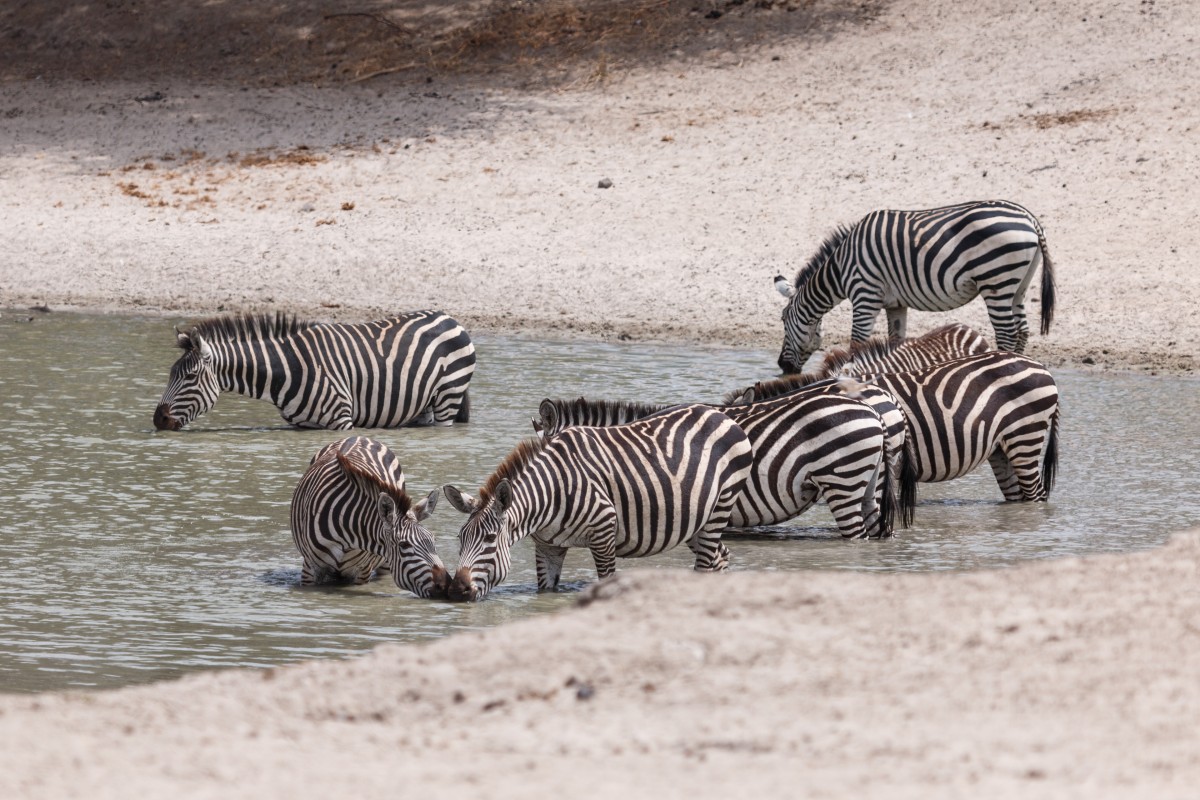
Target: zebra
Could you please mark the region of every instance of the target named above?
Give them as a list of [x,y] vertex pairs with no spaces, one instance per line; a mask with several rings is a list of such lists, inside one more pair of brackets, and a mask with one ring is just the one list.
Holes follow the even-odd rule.
[[216,317],[201,321],[185,332],[177,331],[177,344],[184,352],[171,368],[169,381],[153,417],[157,430],[179,430],[212,407],[223,390],[274,402],[285,421],[297,427],[347,430],[356,427],[396,427],[416,422],[443,425],[469,421],[468,387],[475,365],[474,347],[467,332],[453,319],[438,311],[419,311],[363,324],[306,323],[283,313]]
[[726,568],[730,554],[721,539],[736,497],[750,472],[752,446],[740,427],[725,415],[699,405],[677,407],[632,424],[612,428],[575,427],[553,438],[533,438],[519,443],[486,481],[476,498],[449,484],[443,487],[446,498],[459,511],[469,515],[460,532],[459,563],[448,593],[451,600],[481,600],[508,575],[512,545],[528,536],[534,537],[538,590],[556,589],[568,547],[587,547],[591,552],[599,579],[613,574],[617,557],[653,556],[685,542],[694,554],[696,571],[717,572]]
[[847,347],[836,347],[829,350],[820,364],[813,372],[819,378],[848,377],[877,372],[907,372],[926,368],[953,359],[988,352],[992,349],[986,338],[969,326],[957,322],[936,329],[921,336],[902,340],[880,336],[874,336],[862,342],[853,342]]
[[843,299],[850,299],[853,317],[852,340],[861,342],[871,335],[879,310],[886,309],[889,337],[905,337],[907,308],[939,312],[960,307],[978,295],[984,298],[999,348],[1022,354],[1029,336],[1023,301],[1035,271],[1041,265],[1041,334],[1048,334],[1055,307],[1055,280],[1042,227],[1027,209],[1007,201],[984,201],[918,211],[879,210],[870,213],[850,227],[841,226],[828,236],[792,282],[777,275],[773,284],[787,300],[783,313],[784,339],[778,362],[783,373],[799,373],[807,358],[821,346],[821,318]]
[[[962,477],[987,460],[1006,501],[1047,501],[1054,485],[1058,456],[1059,393],[1054,378],[1042,364],[1023,356],[999,350],[957,359],[908,373],[865,373],[855,379],[877,385],[897,399],[909,423],[918,482],[940,482]],[[794,392],[819,380],[814,374],[798,374],[760,383],[737,392],[744,400],[761,400]]]
[[394,452],[382,443],[363,436],[353,436],[325,446],[313,458],[293,493],[290,518],[293,541],[302,558],[301,585],[352,582],[359,585],[368,581],[376,570],[391,572],[396,585],[424,598],[445,596],[450,577],[436,551],[432,534],[419,523],[433,514],[439,493],[437,489],[415,504],[406,492],[403,470]]
[[[910,525],[915,497],[915,473],[904,437],[903,415],[881,389],[849,380],[818,385],[805,393],[746,406],[715,406],[744,430],[753,447],[753,466],[730,516],[730,527],[739,529],[778,524],[802,514],[821,497],[825,499],[843,535],[848,538],[884,537],[893,533],[896,481],[901,484],[900,511],[903,526]],[[581,399],[572,400],[543,400],[533,427],[544,436],[553,437],[572,426],[621,425],[659,411],[653,404]],[[890,404],[894,428],[890,430],[868,397],[875,403]],[[889,439],[898,432],[899,441]]]

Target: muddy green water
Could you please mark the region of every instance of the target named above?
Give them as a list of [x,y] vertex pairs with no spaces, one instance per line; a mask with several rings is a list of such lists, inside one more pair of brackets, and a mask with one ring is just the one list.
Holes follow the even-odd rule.
[[[529,543],[518,546],[510,580],[482,604],[462,605],[417,600],[385,580],[357,588],[302,590],[287,521],[291,492],[314,452],[344,434],[288,429],[269,403],[224,395],[213,412],[180,433],[155,433],[151,415],[174,357],[172,319],[75,315],[2,312],[0,327],[0,691],[35,691],[73,687],[108,687],[167,678],[203,668],[274,665],[308,658],[352,655],[385,641],[420,641],[565,607],[594,574],[586,552],[571,552],[564,575],[567,592],[537,595]],[[729,540],[735,570],[954,570],[1002,567],[1023,560],[1152,547],[1180,528],[1200,523],[1196,476],[1200,465],[1200,383],[1189,380],[1063,373],[1057,374],[1065,403],[1058,487],[1050,504],[1004,505],[988,468],[953,483],[922,487],[916,527],[887,542],[842,542],[823,507],[764,537]],[[577,394],[654,401],[717,400],[725,389],[772,375],[774,353],[655,345],[549,341],[479,336],[472,424],[452,428],[367,431],[400,453],[412,493],[450,482],[473,490],[518,439],[531,433],[530,420],[541,397]],[[444,501],[430,522],[447,565],[454,565],[460,516]],[[688,567],[691,555],[682,548],[659,558],[622,562],[621,569]]]

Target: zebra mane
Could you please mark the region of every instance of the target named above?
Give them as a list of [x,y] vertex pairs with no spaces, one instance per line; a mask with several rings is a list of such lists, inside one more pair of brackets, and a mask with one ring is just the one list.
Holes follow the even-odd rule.
[[403,485],[397,485],[389,476],[383,475],[373,468],[370,462],[358,456],[348,445],[344,445],[336,455],[339,465],[350,475],[366,483],[367,487],[381,493],[386,493],[392,498],[396,505],[398,513],[403,516],[412,508],[412,502]]
[[[792,392],[823,380],[823,376],[813,373],[788,374],[780,378],[762,381],[753,385],[755,403],[770,399]],[[732,402],[740,398],[746,389],[742,389],[729,393],[725,402]]]
[[801,288],[832,255],[850,233],[850,228],[840,224],[834,231],[827,235],[820,245],[817,251],[799,271],[794,282],[795,289]]
[[479,492],[479,500],[481,505],[493,496],[497,486],[504,480],[515,481],[524,471],[528,466],[546,447],[548,440],[538,437],[532,437],[518,443],[489,477]]
[[[243,314],[211,317],[200,321],[191,326],[188,334],[197,335],[207,339],[236,339],[252,341],[283,337],[312,326],[312,322],[298,320],[292,315],[282,312],[275,313]],[[179,347],[187,349],[186,345],[180,342]]]
[[634,401],[610,400],[603,399],[593,400],[582,396],[573,400],[553,399],[548,401],[556,406],[562,416],[575,420],[600,418],[607,420],[622,418],[637,419],[656,413],[668,407],[664,405]]
[[905,341],[892,339],[884,335],[878,335],[864,341],[853,342],[847,347],[834,347],[828,350],[824,358],[813,374],[819,378],[832,377],[839,370],[864,358],[868,360],[881,360],[893,354]]

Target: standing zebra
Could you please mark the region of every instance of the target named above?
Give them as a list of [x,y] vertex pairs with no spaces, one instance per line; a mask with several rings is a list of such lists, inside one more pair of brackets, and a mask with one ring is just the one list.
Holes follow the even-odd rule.
[[821,347],[821,318],[844,298],[851,301],[853,318],[852,339],[859,342],[871,335],[879,311],[886,308],[889,337],[905,337],[907,307],[928,311],[944,311],[962,306],[978,295],[984,298],[1000,349],[1022,353],[1029,337],[1023,301],[1036,269],[1041,263],[1041,334],[1049,333],[1056,298],[1053,271],[1041,225],[1024,207],[1005,201],[984,201],[920,211],[881,210],[869,213],[851,227],[840,227],[828,237],[790,284],[782,275],[774,279],[776,288],[788,301],[783,311],[784,339],[778,363],[783,373],[799,373],[809,355]]
[[[729,521],[732,528],[746,528],[777,524],[799,516],[821,498],[825,500],[844,537],[889,536],[893,530],[896,480],[901,481],[901,523],[908,526],[915,498],[915,475],[904,436],[903,415],[882,389],[852,381],[828,382],[788,397],[754,404],[715,407],[743,428],[753,448],[752,470],[735,502]],[[549,438],[572,426],[621,425],[657,412],[656,405],[580,399],[574,400],[542,400],[534,427]],[[896,428],[890,432],[874,402],[890,406]],[[898,440],[889,441],[889,434],[898,434]]]
[[156,429],[179,430],[212,407],[223,390],[273,402],[287,422],[298,427],[343,430],[358,427],[396,427],[415,422],[432,422],[440,426],[469,421],[468,387],[476,359],[469,335],[455,320],[438,311],[418,311],[374,322],[358,324],[330,324],[298,321],[284,314],[217,317],[200,322],[186,332],[177,332],[177,344],[184,352],[171,368],[169,381],[153,417]]
[[452,600],[480,600],[508,575],[512,546],[523,537],[534,537],[538,590],[556,589],[568,547],[588,547],[600,579],[614,573],[616,558],[654,555],[686,542],[694,554],[696,571],[721,571],[728,564],[728,550],[721,542],[721,531],[727,527],[733,502],[750,470],[751,446],[743,431],[727,416],[701,406],[683,406],[626,426],[607,428],[573,428],[552,439],[531,439],[518,445],[487,480],[476,499],[448,484],[443,490],[453,507],[470,516],[461,529],[459,564],[448,593]]
[[293,540],[303,559],[301,585],[344,582],[365,583],[377,568],[388,567],[396,584],[420,597],[444,596],[450,579],[435,549],[433,535],[419,523],[433,513],[439,492],[435,490],[415,505],[405,491],[403,470],[395,454],[386,445],[366,437],[354,436],[328,445],[315,455],[293,494],[290,517]]
[[919,337],[900,339],[878,336],[859,342],[853,342],[847,347],[836,347],[829,350],[821,363],[813,372],[816,378],[852,377],[868,373],[883,372],[906,372],[923,369],[957,358],[989,352],[991,348],[985,337],[970,327],[959,323],[954,323],[931,331]]
[[[963,477],[987,459],[1004,496],[1007,501],[1043,501],[1049,498],[1057,469],[1057,439],[1060,397],[1053,377],[1042,365],[1026,357],[1006,352],[995,351],[949,361],[921,370],[904,373],[870,373],[857,376],[857,380],[872,383],[887,391],[899,401],[910,426],[919,482],[938,482]],[[761,382],[742,392],[747,399],[760,400],[794,392],[818,379],[813,375],[790,375],[776,380]]]

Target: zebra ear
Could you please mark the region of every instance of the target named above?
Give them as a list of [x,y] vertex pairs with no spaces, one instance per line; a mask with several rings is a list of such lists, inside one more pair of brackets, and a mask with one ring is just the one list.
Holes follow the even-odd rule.
[[174,328],[176,336],[176,343],[179,348],[185,350],[190,350],[193,345],[192,339],[188,333],[180,331],[177,326]]
[[791,298],[795,293],[795,288],[783,275],[777,275],[774,279],[774,285],[777,291],[786,298]]
[[479,504],[477,499],[459,490],[453,485],[447,484],[442,487],[443,493],[452,506],[461,513],[468,514],[472,514],[478,508]]
[[539,406],[539,411],[541,427],[540,432],[545,436],[550,431],[556,430],[559,420],[559,413],[557,407],[549,398],[542,400]]
[[531,418],[532,426],[534,431],[539,437],[543,435],[543,431],[542,422],[539,418]]
[[506,512],[512,504],[512,492],[511,485],[507,479],[500,481],[497,485],[495,491],[495,497],[501,513]]
[[755,403],[755,391],[753,387],[749,387],[742,391],[733,404],[734,405],[749,405]]
[[421,521],[430,517],[433,513],[437,504],[439,495],[439,490],[435,489],[428,494],[425,498],[415,504],[412,509],[412,513],[417,521]]
[[381,492],[378,497],[378,509],[381,516],[385,521],[392,525],[396,524],[397,507],[394,499],[387,492]]

